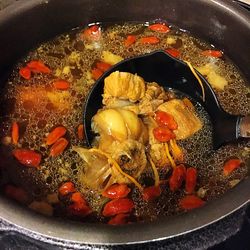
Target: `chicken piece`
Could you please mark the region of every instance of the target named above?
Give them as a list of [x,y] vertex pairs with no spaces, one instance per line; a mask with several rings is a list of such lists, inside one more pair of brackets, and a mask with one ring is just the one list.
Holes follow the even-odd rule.
[[88,149],[83,148],[79,147],[74,147],[73,150],[77,152],[80,156],[86,163],[86,165],[85,165],[82,173],[79,177],[81,182],[88,187],[94,190],[101,191],[106,188],[115,183],[130,183],[130,180],[122,175],[115,167],[110,164],[107,157],[98,153],[94,152],[92,152]]
[[[151,158],[155,164],[158,168],[168,167],[172,164],[171,163],[167,155],[166,150],[164,143],[159,143],[154,136],[153,131],[153,129],[157,127],[158,125],[155,120],[151,117],[144,117],[143,122],[147,125],[149,137],[149,149],[148,151]],[[173,158],[174,163],[183,162],[184,158],[184,153],[182,148],[178,146],[175,140],[170,140],[169,149],[170,149],[170,153],[172,158]]]
[[148,82],[146,91],[145,96],[145,98],[151,99],[151,100],[155,99],[164,100],[168,100],[169,98],[169,97],[166,93],[163,87],[159,86],[156,82],[151,82],[153,83],[149,83]]
[[146,91],[144,96],[140,101],[138,107],[139,105],[139,114],[147,115],[148,114],[155,112],[158,107],[163,103],[171,98],[171,95],[165,92],[165,90],[156,83],[154,82],[152,83],[148,83],[146,87]]
[[95,138],[96,140],[97,141],[93,144],[96,146],[101,150],[107,153],[108,153],[112,152],[111,146],[115,143],[113,142],[118,142],[115,138],[111,136],[104,133],[102,134],[101,135],[101,136]]
[[[92,145],[95,145],[100,149],[105,152],[110,154],[114,151],[116,147],[120,142],[113,137],[104,133],[103,133],[98,137],[96,137],[96,140],[94,144]],[[145,126],[143,122],[140,120],[141,129],[141,133],[139,138],[137,140],[138,142],[144,144],[142,145],[146,145],[148,142],[148,133],[147,126]]]
[[115,97],[110,97],[105,100],[105,108],[121,108],[132,111],[133,112],[136,114],[139,114],[139,108],[138,104],[136,104],[127,100],[122,100]]
[[106,135],[111,136],[114,140],[123,141],[127,139],[132,139],[145,141],[147,140],[144,125],[135,113],[131,111],[124,109],[103,109],[98,112],[92,119],[92,129],[95,133],[99,133],[101,137]]
[[158,110],[160,110],[168,113],[172,115],[177,123],[178,124],[178,128],[172,132],[176,133],[175,134],[177,140],[185,139],[191,136],[202,128],[202,124],[201,120],[197,117],[195,113],[184,104],[182,100],[178,99],[174,99],[164,103],[158,107]]
[[123,108],[127,106],[129,106],[135,104],[127,100],[122,100],[115,97],[109,97],[111,98],[107,98],[105,101],[105,106],[106,104],[105,108]]
[[156,167],[161,168],[170,165],[170,163],[167,157],[165,150],[165,148],[163,143],[159,143],[155,138],[153,134],[153,129],[158,126],[157,124],[152,117],[145,117],[143,121],[147,126],[148,130],[149,140],[149,154],[154,163],[155,163]]
[[149,154],[150,156],[157,168],[162,168],[170,166],[170,162],[165,151],[165,148],[163,143],[158,143],[151,145],[149,150]]
[[185,156],[184,151],[186,150],[184,150],[179,146],[177,144],[176,140],[170,140],[170,144],[171,154],[173,157],[173,161],[174,159],[175,163],[179,163],[184,162],[184,154]]
[[84,170],[80,177],[82,182],[87,186],[95,190],[101,191],[106,188],[115,183],[131,183],[131,180],[128,178],[117,169],[113,163],[114,160],[119,166],[122,171],[134,178],[138,178],[147,165],[147,162],[144,145],[136,141],[132,140],[127,140],[121,143],[117,141],[114,141],[109,150],[113,153],[108,154],[101,151],[91,149],[87,149],[79,147],[73,147],[73,150],[77,152],[80,156],[86,163],[86,166],[84,166]]
[[145,145],[148,144],[149,138],[149,132],[147,127],[140,118],[141,129],[141,133],[139,139],[137,141]]
[[112,136],[115,139],[121,141],[126,140],[128,136],[128,131],[126,125],[122,116],[118,110],[114,109],[104,109],[104,110],[97,111],[99,112],[92,118],[92,129],[95,133],[99,133],[100,135],[105,134]]
[[120,166],[123,171],[124,171],[135,178],[139,177],[143,170],[145,169],[147,162],[145,151],[145,148],[143,144],[134,140],[129,139],[121,143],[115,143],[112,148],[111,146],[112,150],[113,151],[111,155],[113,159],[115,159]]
[[147,126],[148,130],[149,140],[149,144],[151,145],[159,143],[155,138],[153,134],[153,129],[157,127],[158,126],[155,120],[150,116],[145,116],[143,119],[143,123]]
[[104,83],[103,105],[104,104],[105,106],[110,97],[116,97],[120,99],[128,100],[132,102],[135,102],[141,99],[145,94],[145,83],[143,79],[139,76],[135,74],[136,75],[126,72],[121,72],[117,71],[112,73],[107,77],[105,78]]

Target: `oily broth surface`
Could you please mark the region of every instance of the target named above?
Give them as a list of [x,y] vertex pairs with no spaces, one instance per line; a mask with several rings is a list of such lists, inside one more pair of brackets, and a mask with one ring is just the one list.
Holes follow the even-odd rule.
[[[206,49],[212,49],[211,45],[173,27],[168,34],[157,34],[161,41],[158,45],[141,45],[137,44],[128,48],[124,48],[124,39],[127,34],[135,34],[139,37],[156,34],[152,31],[148,30],[143,24],[108,25],[102,35],[101,44],[94,44],[95,48],[86,48],[84,43],[79,38],[79,28],[69,33],[61,35],[30,52],[27,57],[20,61],[6,85],[3,105],[9,107],[1,112],[1,139],[4,144],[9,140],[10,130],[13,121],[17,121],[21,127],[20,141],[18,147],[23,148],[28,148],[40,151],[43,157],[40,171],[30,168],[22,168],[11,163],[12,175],[8,170],[6,176],[2,177],[2,183],[7,182],[9,177],[11,182],[24,187],[34,199],[43,199],[49,193],[56,192],[61,182],[68,180],[73,181],[78,189],[85,194],[88,201],[94,210],[98,211],[105,200],[96,193],[86,189],[79,180],[84,167],[84,163],[77,154],[70,149],[72,145],[84,146],[84,142],[80,141],[76,135],[77,126],[82,122],[82,114],[84,101],[87,94],[94,82],[89,75],[92,66],[101,56],[103,49],[126,58],[169,47],[178,48],[181,52],[181,59],[189,61],[195,66],[200,66],[210,62],[215,63],[219,70],[218,72],[226,78],[229,84],[224,91],[217,92],[221,105],[228,113],[245,115],[250,113],[250,91],[237,69],[227,58],[224,60],[201,56],[200,51]],[[230,181],[241,180],[247,176],[247,167],[243,167],[234,172],[228,179],[222,176],[222,167],[225,159],[235,156],[247,161],[249,154],[244,153],[244,148],[250,147],[250,143],[240,143],[223,147],[217,151],[212,151],[211,126],[207,114],[202,107],[197,104],[196,110],[204,125],[203,129],[190,138],[180,142],[187,152],[186,162],[191,165],[196,166],[198,170],[198,190],[201,186],[206,192],[205,200],[209,200],[222,194],[232,186]],[[139,218],[152,220],[159,215],[173,215],[179,212],[178,201],[184,194],[183,190],[173,193],[166,186],[161,197],[153,204],[144,203],[135,189],[132,194],[136,204],[136,214]],[[54,158],[48,158],[49,150],[44,143],[44,139],[51,129],[61,124],[67,128],[66,138],[70,141],[69,147],[61,156]],[[29,81],[23,80],[18,73],[18,69],[27,61],[40,59],[53,69],[53,75],[36,75]],[[53,90],[51,82],[58,77],[69,81],[72,85],[68,91],[61,91]],[[167,45],[167,37],[177,38],[173,45]],[[10,145],[1,147],[4,152],[10,152],[13,147]]]

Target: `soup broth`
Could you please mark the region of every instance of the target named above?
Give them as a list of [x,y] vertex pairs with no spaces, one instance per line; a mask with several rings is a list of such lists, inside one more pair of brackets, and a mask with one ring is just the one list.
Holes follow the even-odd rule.
[[[15,199],[15,195],[6,192],[6,186],[12,186],[23,189],[28,198],[20,202],[42,213],[56,216],[67,217],[78,220],[96,222],[108,222],[101,212],[108,199],[85,185],[82,179],[86,163],[71,147],[76,146],[86,147],[86,142],[79,135],[79,127],[83,120],[83,105],[90,89],[95,81],[93,72],[98,62],[102,61],[111,64],[123,59],[147,53],[160,49],[166,50],[182,60],[188,61],[208,79],[217,95],[224,110],[232,114],[246,115],[250,113],[250,87],[235,65],[223,54],[219,57],[203,55],[202,51],[215,50],[214,46],[174,26],[170,26],[169,32],[158,32],[149,28],[148,23],[126,23],[122,24],[98,24],[98,37],[88,37],[86,30],[93,26],[78,28],[42,44],[30,52],[18,62],[6,84],[2,95],[1,114],[1,184],[3,193]],[[248,171],[250,156],[250,141],[226,145],[215,151],[212,147],[212,128],[208,115],[201,105],[191,100],[195,108],[197,115],[203,124],[203,128],[189,138],[180,141],[179,145],[185,150],[185,164],[196,167],[198,174],[195,195],[207,202],[222,195],[229,189],[248,176]],[[169,188],[168,183],[171,173],[165,169],[159,169],[162,188],[161,195],[151,203],[142,199],[140,191],[132,185],[129,196],[135,204],[134,212],[130,216],[130,221],[140,221],[153,220],[160,216],[166,216],[175,215],[184,211],[179,206],[179,200],[186,195],[183,187],[173,193]],[[70,196],[61,197],[58,193],[58,189],[63,183],[69,181],[74,183],[76,190],[82,194],[93,212],[84,218],[75,214],[69,214],[67,208],[70,203]],[[64,137],[69,143],[64,151],[56,157],[50,157],[51,147],[46,144],[46,138],[51,131],[58,126],[63,126],[67,131]],[[39,168],[23,166],[11,155],[16,148],[33,150],[40,153],[42,158]],[[48,74],[31,72],[31,77],[27,80],[20,75],[20,69],[33,60],[40,60],[52,70]],[[223,165],[229,158],[239,158],[242,162],[241,166],[234,171],[228,176],[223,175]],[[152,171],[146,171],[138,178],[139,182],[149,186],[153,184]],[[19,141],[14,146],[12,131],[14,121],[19,125]],[[55,88],[54,82],[59,79],[69,82],[69,87],[64,90]],[[158,42],[141,42],[144,37],[156,37]],[[128,35],[133,37],[130,45],[124,45]],[[49,212],[42,206],[41,202],[50,206]]]

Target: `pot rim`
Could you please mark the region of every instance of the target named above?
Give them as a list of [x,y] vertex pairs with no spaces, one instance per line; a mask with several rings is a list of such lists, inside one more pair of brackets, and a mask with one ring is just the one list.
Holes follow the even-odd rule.
[[[202,228],[224,218],[245,205],[249,203],[250,199],[249,186],[250,188],[250,180],[248,177],[235,187],[222,196],[210,202],[200,209],[194,210],[188,213],[172,217],[162,218],[153,222],[140,223],[114,227],[109,225],[71,222],[56,218],[52,219],[38,214],[23,207],[3,197],[0,197],[0,218],[4,221],[10,223],[10,231],[18,232],[38,240],[64,246],[65,242],[72,245],[77,244],[111,245],[144,243],[150,241],[156,241],[173,238]],[[44,5],[53,0],[29,0],[31,1],[20,0],[0,12],[0,23],[5,22],[9,20],[20,12],[29,11],[34,7],[40,5]],[[250,22],[250,17],[248,13],[229,0],[210,0],[215,4],[221,8],[227,9],[231,15],[235,15],[247,24]]]

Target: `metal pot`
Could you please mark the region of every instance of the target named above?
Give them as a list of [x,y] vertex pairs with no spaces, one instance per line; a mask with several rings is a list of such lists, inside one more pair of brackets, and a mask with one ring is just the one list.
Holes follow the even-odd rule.
[[[62,0],[21,0],[1,11],[0,16],[0,71],[1,87],[4,86],[4,82],[16,60],[37,44],[51,38],[76,26],[98,21],[110,21],[114,22],[129,21],[145,21],[159,18],[165,19],[170,23],[174,24],[223,49],[239,68],[250,83],[249,65],[250,61],[250,14],[229,0],[214,0],[210,1],[204,0],[156,0],[152,1],[136,0],[132,1],[128,0],[119,1],[109,0],[76,0],[72,1]],[[107,225],[95,224],[83,224],[51,218],[43,217],[13,203],[0,196],[0,218],[14,225],[14,229],[37,239],[55,240],[59,244],[64,241],[71,243],[101,244],[103,245],[140,243],[170,238],[198,229],[219,220],[248,203],[250,199],[250,179],[247,178],[234,188],[218,199],[208,203],[205,207],[179,216],[161,219],[151,223],[135,224],[118,227],[111,227]]]

